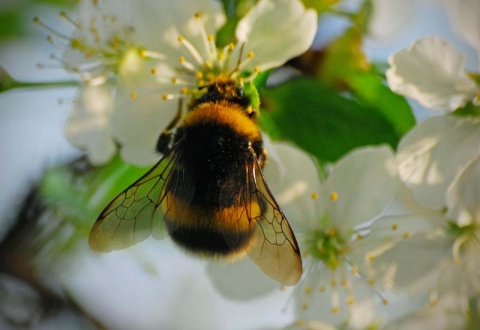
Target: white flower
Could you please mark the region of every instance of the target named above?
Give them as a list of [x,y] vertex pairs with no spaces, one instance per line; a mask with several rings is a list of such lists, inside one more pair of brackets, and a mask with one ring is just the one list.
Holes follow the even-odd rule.
[[[453,182],[474,162],[480,158],[480,118],[472,117],[462,117],[442,116],[429,118],[415,127],[403,137],[399,144],[397,157],[400,176],[408,188],[412,189],[416,200],[423,205],[440,210],[446,206],[445,194]],[[474,189],[480,185],[480,179],[472,177],[468,184]]]
[[[235,32],[236,40],[220,49],[216,43],[216,32],[227,21],[220,2],[213,0],[156,1],[152,0],[130,1],[99,0],[95,1],[84,1],[80,4],[78,21],[61,14],[76,27],[71,38],[56,32],[55,37],[68,42],[68,49],[63,56],[61,62],[67,69],[79,73],[86,86],[84,92],[91,86],[108,85],[114,99],[113,110],[104,110],[109,134],[93,134],[91,129],[84,131],[71,128],[76,125],[75,118],[88,116],[88,110],[78,105],[67,126],[68,137],[76,144],[82,146],[93,161],[98,163],[108,160],[112,150],[105,150],[104,157],[92,157],[91,151],[114,140],[120,144],[122,157],[128,162],[140,165],[150,164],[158,159],[155,148],[158,137],[174,116],[179,104],[178,99],[185,98],[184,107],[192,97],[200,93],[198,88],[217,79],[227,77],[243,84],[251,80],[261,71],[273,68],[306,51],[313,40],[318,22],[314,10],[307,10],[299,0],[262,0],[255,4],[239,22]],[[104,140],[98,140],[92,137],[96,136]]]
[[392,55],[389,59],[390,68],[386,72],[387,80],[391,89],[395,92],[414,99],[426,107],[434,110],[453,111],[475,98],[479,92],[480,88],[467,74],[465,70],[465,56],[455,49],[452,45],[437,37],[426,37],[415,42],[407,48]]
[[362,251],[375,248],[376,240],[373,232],[369,232],[370,225],[391,211],[402,188],[397,174],[393,152],[387,147],[372,147],[357,150],[341,159],[328,176],[324,185],[319,188],[317,201],[315,199],[316,213],[312,218],[291,219],[299,222],[300,230],[299,241],[305,255],[304,264],[305,277],[302,281],[295,297],[296,301],[297,316],[302,323],[314,320],[321,320],[338,325],[348,325],[354,328],[363,328],[375,321],[378,316],[376,310],[378,306],[387,303],[387,299],[380,299],[376,291],[379,287],[363,266],[365,257]]

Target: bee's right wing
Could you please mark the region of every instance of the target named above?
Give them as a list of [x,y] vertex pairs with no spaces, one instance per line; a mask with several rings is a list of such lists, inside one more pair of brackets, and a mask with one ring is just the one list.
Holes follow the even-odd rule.
[[162,226],[163,213],[161,209],[161,204],[166,195],[164,186],[169,177],[173,169],[177,164],[181,153],[174,149],[163,157],[157,164],[142,177],[125,190],[106,206],[95,223],[89,235],[89,244],[92,250],[103,252],[107,252],[126,248],[146,239],[150,234],[159,235],[163,231]]

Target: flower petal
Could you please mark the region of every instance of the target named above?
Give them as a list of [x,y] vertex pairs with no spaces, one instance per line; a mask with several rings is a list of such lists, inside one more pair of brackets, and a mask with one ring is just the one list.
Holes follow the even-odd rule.
[[359,225],[374,220],[383,214],[398,192],[400,185],[400,181],[397,176],[394,154],[389,147],[384,146],[380,147],[369,147],[355,150],[340,160],[327,179],[326,186],[330,198],[327,203],[329,217],[333,222],[350,230]]
[[447,218],[455,220],[459,226],[466,226],[473,223],[480,224],[480,155],[472,162],[471,162],[452,184],[448,190],[446,198],[446,202],[448,210],[447,214]]
[[474,98],[478,91],[478,86],[467,75],[465,71],[465,56],[454,48],[451,44],[437,37],[427,37],[417,41],[407,48],[393,55],[389,59],[390,68],[386,72],[387,80],[390,87],[394,92],[413,98],[426,107],[436,110],[452,111],[463,106],[469,101]]
[[268,153],[268,159],[264,171],[263,171],[268,185],[278,204],[279,204],[296,234],[301,230],[316,228],[317,221],[318,223],[316,202],[312,198],[312,194],[317,193],[321,190],[321,185],[315,163],[309,155],[287,143],[281,142],[272,142],[265,136],[265,146]]
[[444,2],[447,8],[446,12],[449,16],[451,24],[458,34],[462,37],[473,47],[480,53],[480,20],[477,18],[480,17],[480,2],[476,0],[449,0]]
[[[236,28],[236,35],[239,44],[245,43],[244,50],[245,54],[250,52],[254,52],[254,57],[248,62],[248,66],[242,69],[251,70],[256,66],[261,70],[265,70],[282,65],[289,59],[305,52],[309,48],[313,41],[317,28],[317,15],[313,9],[306,10],[301,1],[295,0],[261,0],[241,19]],[[237,51],[241,47],[236,47]],[[235,58],[235,53],[231,56]]]
[[111,94],[111,87],[107,84],[103,84],[96,86],[86,86],[81,89],[78,97],[75,101],[68,118],[65,130],[65,134],[72,144],[76,146],[80,149],[85,150],[89,159],[93,164],[98,165],[103,164],[109,161],[116,151],[116,147],[112,135],[110,125],[110,120],[113,109],[113,98]]
[[444,116],[428,118],[424,121],[407,133],[400,142],[397,156],[399,175],[407,187],[413,190],[415,199],[422,205],[436,209],[442,209],[445,205],[445,197],[448,188],[457,175],[461,172],[476,158],[480,156],[480,119],[471,117],[463,118]]

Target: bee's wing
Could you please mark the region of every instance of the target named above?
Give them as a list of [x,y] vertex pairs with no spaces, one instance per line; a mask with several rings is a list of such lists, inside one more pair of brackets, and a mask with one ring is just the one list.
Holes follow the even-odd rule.
[[167,154],[150,170],[142,177],[125,190],[106,206],[95,223],[89,235],[89,244],[92,250],[103,252],[114,250],[124,249],[145,239],[152,233],[160,235],[162,228],[162,223],[163,214],[159,207],[162,201],[165,197],[164,186],[172,169],[176,164],[180,155],[176,149]]
[[263,174],[256,160],[251,164],[247,165],[248,171],[247,177],[250,197],[250,201],[255,201],[261,206],[262,214],[251,219],[255,222],[255,235],[254,240],[247,253],[252,260],[270,277],[284,285],[295,285],[299,281],[302,274],[302,262],[298,245],[293,232],[286,218],[271,193],[265,181]]

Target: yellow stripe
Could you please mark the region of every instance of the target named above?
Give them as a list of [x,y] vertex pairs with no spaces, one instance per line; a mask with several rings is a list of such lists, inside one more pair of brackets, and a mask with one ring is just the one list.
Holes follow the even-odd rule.
[[243,109],[239,105],[226,101],[219,101],[221,102],[214,103],[210,102],[201,104],[186,115],[182,125],[187,127],[204,123],[216,123],[220,125],[225,125],[231,127],[234,131],[252,141],[256,141],[261,139],[261,137],[259,129],[255,122],[248,118]]
[[225,207],[217,211],[215,211],[199,206],[191,206],[178,199],[170,192],[166,194],[162,204],[162,210],[171,222],[180,226],[188,228],[201,228],[214,230],[224,232],[239,232],[250,231],[253,227],[253,223],[251,224],[250,219],[254,218],[260,215],[261,209],[256,201],[252,201],[244,205]]

